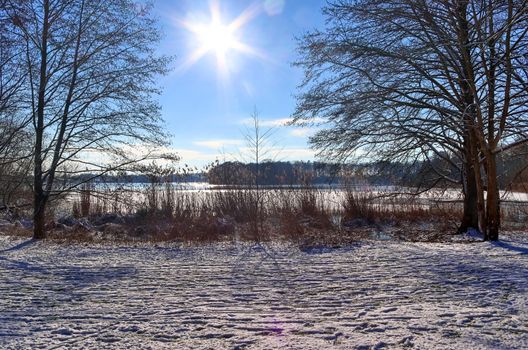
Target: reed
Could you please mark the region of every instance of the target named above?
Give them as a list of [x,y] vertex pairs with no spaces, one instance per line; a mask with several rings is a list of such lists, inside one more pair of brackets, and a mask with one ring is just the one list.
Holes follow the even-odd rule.
[[[74,202],[72,212],[79,217],[95,216],[114,212],[126,216],[126,229],[132,235],[141,226],[141,239],[157,241],[172,240],[195,242],[241,239],[261,241],[277,239],[299,241],[309,237],[322,241],[329,236],[348,239],[355,230],[379,229],[379,227],[410,228],[433,226],[439,231],[450,234],[456,230],[456,225],[462,213],[461,202],[442,202],[405,195],[393,195],[368,189],[347,188],[330,190],[307,186],[299,188],[291,186],[269,189],[261,188],[259,194],[253,187],[239,187],[202,191],[186,191],[170,182],[158,182],[147,186],[132,196],[124,190],[100,192],[91,187],[81,191],[79,202]],[[502,214],[505,222],[518,219],[523,213],[511,210]]]

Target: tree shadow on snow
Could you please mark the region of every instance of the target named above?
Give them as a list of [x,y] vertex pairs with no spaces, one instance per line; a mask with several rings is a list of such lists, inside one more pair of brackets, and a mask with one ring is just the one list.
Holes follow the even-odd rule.
[[[36,272],[41,272],[39,273],[46,272],[44,268],[31,264],[27,262],[10,259],[6,257],[0,255],[0,262],[4,262],[5,264],[4,266],[0,265],[0,267],[3,267],[7,269],[13,269],[11,268],[26,270],[30,270]],[[0,254],[4,254],[12,252],[21,250],[34,244],[37,241],[33,239],[29,239],[18,244],[10,248],[5,249],[0,251]]]
[[5,249],[0,251],[0,253],[6,253],[14,251],[20,250],[27,247],[32,245],[34,243],[38,241],[32,238],[30,239],[22,242],[10,248]]
[[[44,261],[23,261],[2,255],[9,253],[19,251],[31,246],[39,240],[29,239],[9,248],[0,251],[0,269],[11,270],[23,270],[25,274],[29,274],[38,275],[55,283],[60,280],[70,285],[77,287],[84,287],[90,285],[95,285],[134,276],[137,272],[136,268],[132,266],[78,266],[74,264],[69,264],[69,260],[57,260],[57,262],[49,265]],[[77,261],[73,256],[71,261]]]
[[495,241],[497,242],[492,242],[492,245],[496,247],[502,248],[513,252],[517,252],[521,255],[528,255],[528,246],[519,245],[515,245],[510,242],[504,241]]

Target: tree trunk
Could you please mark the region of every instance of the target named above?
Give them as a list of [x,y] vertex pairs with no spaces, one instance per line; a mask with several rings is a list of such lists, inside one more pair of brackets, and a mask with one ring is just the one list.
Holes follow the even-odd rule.
[[473,167],[475,180],[476,184],[478,221],[479,225],[478,227],[480,232],[485,233],[487,229],[486,208],[484,193],[485,189],[482,176],[481,171],[480,157],[477,148],[476,141],[471,144],[473,155]]
[[42,239],[46,238],[45,225],[45,214],[46,200],[45,196],[43,196],[41,191],[35,191],[34,200],[33,226],[33,239]]
[[461,54],[461,60],[460,64],[463,72],[459,80],[462,100],[464,108],[463,113],[462,120],[464,124],[464,144],[465,152],[468,156],[468,160],[472,163],[473,176],[475,181],[479,230],[486,233],[486,216],[484,196],[483,192],[484,188],[481,173],[481,169],[478,143],[479,141],[475,129],[477,122],[477,103],[478,99],[476,90],[472,88],[475,80],[474,67],[471,54],[471,46],[468,17],[467,11],[469,4],[468,0],[455,1],[456,7],[455,11],[458,24],[458,32],[457,34],[459,47]]
[[500,198],[497,175],[496,160],[496,155],[491,151],[486,155],[487,165],[487,192],[486,209],[487,227],[485,239],[492,241],[496,241],[499,239],[500,221]]
[[469,152],[469,137],[465,136],[464,140],[466,152],[463,179],[464,191],[464,199],[463,216],[457,233],[462,233],[467,232],[469,228],[479,229],[479,223],[478,200],[477,184],[471,152]]
[[45,238],[45,207],[47,198],[44,192],[43,169],[43,154],[44,126],[45,103],[47,79],[48,36],[49,26],[49,0],[46,0],[43,5],[44,7],[44,15],[42,33],[42,41],[40,53],[41,58],[40,65],[39,84],[36,117],[34,114],[35,136],[34,161],[34,216],[33,214],[34,226],[33,236],[36,240]]

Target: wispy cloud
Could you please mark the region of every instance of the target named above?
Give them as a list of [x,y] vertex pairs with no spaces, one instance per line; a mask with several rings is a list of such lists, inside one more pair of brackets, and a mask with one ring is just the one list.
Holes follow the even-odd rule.
[[288,161],[305,160],[303,161],[310,160],[314,160],[315,156],[315,152],[313,150],[305,148],[285,148],[281,150],[280,151],[279,156],[278,158],[282,160]]
[[175,149],[174,151],[181,157],[180,164],[184,165],[183,164],[191,166],[195,166],[199,169],[201,169],[209,164],[213,163],[215,160],[219,159],[219,155],[217,153],[213,153],[201,152],[196,150],[190,149]]
[[316,131],[318,129],[312,128],[295,128],[290,131],[290,135],[296,137],[303,137],[301,138],[307,137],[313,135]]
[[[232,161],[253,162],[255,150],[245,146],[237,147],[236,151],[222,153],[218,150],[210,150],[202,151],[198,149],[188,148],[182,148],[164,147],[156,149],[160,153],[168,153],[177,154],[180,158],[179,165],[195,167],[200,171],[217,160],[224,161]],[[273,146],[260,151],[261,160],[288,161],[306,161],[315,159],[315,153],[312,149],[297,147],[281,147]],[[146,149],[143,145],[136,145],[133,152],[141,155]],[[88,155],[90,160],[102,161],[104,155],[100,154]],[[160,159],[155,162],[159,165],[173,165],[175,164],[167,160]],[[243,144],[239,139],[239,143]]]
[[[326,120],[322,118],[318,117],[313,118],[308,121],[304,122],[305,121],[299,121],[291,126],[290,123],[294,120],[288,116],[287,118],[263,119],[259,120],[260,126],[265,127],[293,127],[306,128],[320,125],[326,122]],[[253,126],[253,118],[245,118],[240,120],[240,124],[248,126]]]
[[240,146],[243,142],[242,140],[236,139],[211,139],[213,140],[208,140],[194,141],[193,144],[202,147],[218,150],[224,147],[235,146]]
[[[259,123],[261,127],[274,127],[287,126],[288,123],[291,122],[291,118],[280,118],[276,119],[267,119],[259,120]],[[252,126],[253,124],[253,119],[249,118],[245,118],[240,121],[241,124],[248,126]]]
[[[314,160],[315,156],[315,152],[309,148],[283,147],[270,147],[263,150],[259,155],[261,159],[280,161]],[[239,160],[246,162],[250,162],[254,161],[255,153],[254,155],[255,150],[247,147],[244,147],[239,150],[238,156]]]
[[263,5],[265,10],[268,15],[273,16],[281,14],[283,12],[285,4],[285,0],[265,0]]

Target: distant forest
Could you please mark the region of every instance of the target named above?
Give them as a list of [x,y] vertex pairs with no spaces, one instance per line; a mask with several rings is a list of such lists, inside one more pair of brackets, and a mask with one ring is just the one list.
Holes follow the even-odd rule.
[[[424,187],[441,186],[456,187],[460,185],[456,179],[460,178],[459,170],[441,158],[431,160],[411,163],[381,161],[359,164],[340,164],[321,162],[297,162],[269,161],[258,164],[237,162],[225,162],[214,166],[204,175],[209,183],[219,185],[250,185],[255,183],[257,178],[260,185],[310,185],[333,184],[388,186],[409,186]],[[511,188],[516,190],[528,188],[528,162],[525,152],[513,154],[508,154],[501,158],[498,163],[500,188],[504,189]],[[450,175],[439,180],[438,173],[439,169]],[[454,181],[449,181],[450,177]]]
[[[460,169],[441,158],[417,161],[411,163],[383,161],[364,163],[349,163],[341,164],[325,162],[297,161],[292,162],[282,161],[266,161],[258,164],[229,161],[212,165],[206,171],[178,173],[161,167],[145,167],[144,171],[126,174],[105,175],[96,179],[95,183],[153,183],[176,182],[207,182],[214,185],[222,185],[245,186],[254,185],[258,179],[258,185],[276,186],[346,185],[397,186],[428,187],[459,187]],[[521,152],[512,152],[506,153],[500,158],[498,163],[500,188],[524,191],[528,191],[528,149]],[[72,180],[77,181],[82,181],[90,178],[91,174],[84,174]],[[437,174],[441,172],[449,175],[441,178]],[[67,182],[71,180],[62,180]]]

